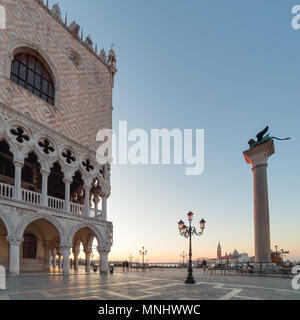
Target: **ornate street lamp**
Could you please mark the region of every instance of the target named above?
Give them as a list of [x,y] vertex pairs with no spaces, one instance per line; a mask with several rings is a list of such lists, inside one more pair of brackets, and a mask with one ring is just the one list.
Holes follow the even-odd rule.
[[141,248],[143,249],[139,251],[140,255],[142,255],[142,268],[144,269],[145,268],[145,264],[144,261],[145,257],[147,254],[147,250],[144,249],[144,247]]
[[184,266],[186,258],[187,258],[187,255],[184,250],[182,254],[180,254],[180,258],[181,257],[183,262],[183,266]]
[[131,270],[132,266],[133,256],[131,255],[127,258],[129,258],[129,260],[130,266],[129,264]]
[[188,217],[189,224],[188,228],[182,220],[178,222],[178,226],[180,233],[180,235],[186,237],[184,238],[189,238],[189,257],[188,272],[188,276],[185,282],[185,283],[190,284],[194,284],[195,282],[194,278],[193,278],[192,257],[192,235],[201,236],[204,232],[206,222],[203,218],[200,222],[200,232],[197,232],[196,228],[191,225],[193,218],[194,214],[190,211],[187,215]]

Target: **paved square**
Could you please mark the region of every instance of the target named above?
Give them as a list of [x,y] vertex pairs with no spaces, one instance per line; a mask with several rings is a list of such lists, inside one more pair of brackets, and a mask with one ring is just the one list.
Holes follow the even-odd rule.
[[300,290],[292,289],[290,278],[257,276],[247,275],[242,276],[238,274],[226,275],[212,275],[201,270],[195,270],[194,275],[197,282],[195,285],[185,285],[184,281],[187,271],[182,269],[157,269],[153,270],[124,272],[120,269],[116,269],[115,273],[111,275],[101,275],[92,273],[88,275],[81,273],[64,276],[57,274],[27,274],[7,277],[7,291],[0,291],[0,300],[95,300],[174,300],[238,300],[242,299],[251,300],[279,299],[300,300]]

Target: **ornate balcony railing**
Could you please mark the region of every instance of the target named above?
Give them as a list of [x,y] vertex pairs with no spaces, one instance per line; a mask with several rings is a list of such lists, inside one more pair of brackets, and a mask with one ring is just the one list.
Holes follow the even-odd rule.
[[0,182],[0,196],[7,198],[13,198],[13,194],[14,186],[5,184]]
[[35,205],[40,205],[41,203],[41,194],[39,193],[24,189],[20,189],[22,190],[22,200],[27,203]]
[[84,214],[84,206],[82,205],[77,204],[73,203],[70,204],[70,209],[71,213],[73,213],[75,215],[79,216],[83,216]]
[[48,196],[48,206],[49,208],[61,211],[63,211],[65,207],[65,201],[54,197]]
[[[42,195],[39,193],[21,188],[21,201],[28,204],[38,206],[42,206]],[[48,208],[53,209],[57,211],[66,212],[65,201],[54,197],[48,196],[47,198]],[[10,185],[0,182],[0,197],[14,200],[14,186]],[[70,202],[70,212],[67,212],[73,215],[83,217],[85,216],[85,207],[86,206]],[[91,207],[89,213],[89,218],[94,218],[98,220],[102,220],[103,216],[103,212],[101,210],[97,210]]]
[[95,218],[101,220],[102,218],[102,210],[97,210],[93,208],[90,208],[90,216],[91,218]]

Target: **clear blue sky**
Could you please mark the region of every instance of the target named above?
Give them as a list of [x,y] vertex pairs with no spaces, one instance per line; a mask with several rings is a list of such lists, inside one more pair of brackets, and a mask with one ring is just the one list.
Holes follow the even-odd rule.
[[203,217],[207,219],[207,229],[204,236],[194,240],[194,257],[216,256],[217,240],[221,241],[223,253],[236,249],[253,255],[253,200],[251,167],[245,163],[242,153],[247,147],[247,141],[266,125],[270,126],[271,134],[282,137],[291,136],[293,140],[286,142],[276,142],[276,153],[269,161],[269,189],[272,248],[276,245],[291,252],[291,257],[300,258],[300,172],[299,168],[300,154],[300,32],[291,28],[292,6],[300,2],[284,0],[254,0],[245,2],[238,0],[189,0],[185,1],[157,0],[89,0],[83,1],[59,0],[64,15],[67,10],[69,20],[76,20],[100,47],[104,47],[108,50],[113,42],[118,56],[118,71],[114,93],[114,127],[122,120],[127,120],[130,128],[169,128],[198,128],[205,129],[205,172],[200,176],[188,177],[184,175],[184,168],[180,166],[114,166],[112,173],[112,195],[109,201],[109,218],[114,224],[114,246],[110,258],[125,259],[131,254],[138,259],[138,251],[143,245],[148,249],[150,260],[178,260],[181,252],[187,249],[187,241],[179,236],[176,225],[180,218],[186,219],[186,212],[193,210],[198,221]]

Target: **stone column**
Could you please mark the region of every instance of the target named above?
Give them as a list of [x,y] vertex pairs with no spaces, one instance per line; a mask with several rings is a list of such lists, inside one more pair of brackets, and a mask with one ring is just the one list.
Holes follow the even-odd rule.
[[244,155],[246,162],[252,165],[254,193],[254,216],[255,250],[255,263],[271,263],[270,231],[269,213],[268,190],[267,174],[268,158],[275,153],[274,144],[273,139],[267,142],[244,152]]
[[64,179],[65,187],[65,210],[66,212],[70,212],[70,188],[72,181],[68,179]]
[[15,172],[14,189],[14,199],[18,200],[22,200],[21,184],[21,180],[22,174],[23,163],[16,161],[14,161],[15,168]]
[[91,186],[86,186],[84,187],[85,193],[85,215],[86,217],[90,217],[90,194]]
[[107,221],[107,202],[108,196],[106,195],[102,195],[102,219],[103,221]]
[[49,268],[48,266],[50,272],[51,268],[51,260],[52,252],[50,247],[48,250],[48,260]]
[[108,250],[98,249],[98,251],[100,255],[100,273],[104,273],[107,274],[108,270],[108,256],[109,252]]
[[88,273],[90,273],[91,267],[91,257],[92,249],[90,248],[88,248],[84,250],[85,252],[86,257],[85,262],[85,271]]
[[23,239],[19,238],[7,237],[7,240],[10,246],[9,259],[9,273],[14,274],[19,274],[20,270],[20,246],[22,243]]
[[52,251],[53,257],[53,264],[54,272],[56,270],[57,258],[56,259],[57,253],[57,249],[54,247]]
[[69,274],[70,268],[70,253],[71,245],[63,245],[60,247],[63,257],[63,273],[65,274]]
[[49,172],[43,171],[41,172],[42,176],[42,190],[41,205],[44,206],[48,207],[48,178],[50,174]]
[[95,194],[94,197],[94,202],[96,213],[99,209],[100,198],[99,194]]
[[72,252],[73,250],[74,260],[74,271],[78,271],[78,258],[80,251],[76,249],[73,248]]
[[58,268],[61,270],[63,266],[63,258],[62,254],[59,253],[58,258]]

